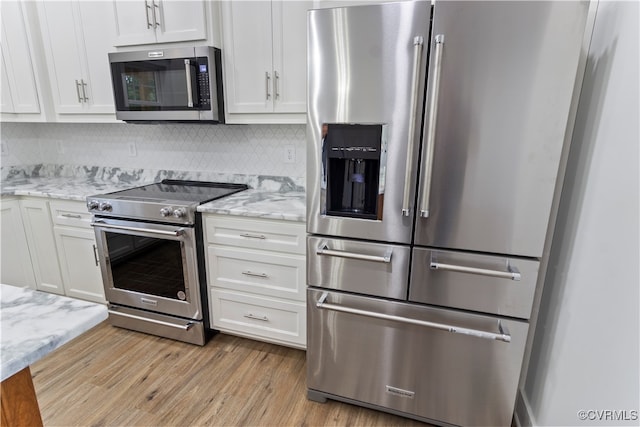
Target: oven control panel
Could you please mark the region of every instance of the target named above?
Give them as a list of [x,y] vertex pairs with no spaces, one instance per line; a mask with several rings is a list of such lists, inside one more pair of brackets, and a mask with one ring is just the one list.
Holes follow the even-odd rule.
[[112,204],[107,201],[89,200],[87,203],[87,207],[90,212],[96,212],[94,211],[103,212],[111,212],[113,209]]
[[175,209],[169,206],[165,207],[162,207],[159,212],[161,216],[165,218],[173,216],[175,218],[183,218],[187,216],[187,212],[185,208],[179,207],[181,208],[175,208]]
[[195,210],[190,207],[177,205],[165,205],[161,203],[155,203],[151,202],[147,203],[135,203],[130,200],[109,199],[95,198],[88,198],[86,203],[88,211],[99,216],[105,216],[117,218],[155,221],[188,225],[194,223],[195,219]]

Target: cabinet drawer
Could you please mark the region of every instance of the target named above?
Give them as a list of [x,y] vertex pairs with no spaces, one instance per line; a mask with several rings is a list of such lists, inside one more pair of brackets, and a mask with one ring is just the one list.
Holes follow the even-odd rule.
[[206,216],[206,238],[209,243],[273,251],[301,254],[305,254],[306,227],[304,223],[285,221],[266,220],[262,219],[256,220],[241,218],[234,218],[218,216]]
[[69,226],[74,227],[80,227],[90,229],[90,225],[92,216],[88,211],[85,204],[82,202],[66,201],[50,201],[50,208],[52,220],[55,225]]
[[410,248],[405,246],[316,237],[309,237],[307,252],[308,285],[370,295],[405,300],[407,293],[407,281],[409,269]]
[[300,348],[306,347],[306,304],[299,302],[288,302],[214,288],[210,288],[211,322],[212,328],[221,330],[225,332],[236,333],[258,339],[290,345]]
[[[438,421],[445,425],[510,426],[528,330],[528,322],[460,311],[314,289],[310,289],[308,311],[309,330],[307,360],[307,389],[355,400],[369,404]],[[315,301],[325,301],[318,305]]]
[[306,276],[305,272],[306,262],[305,257],[301,255],[289,255],[226,247],[208,246],[209,285],[224,288],[249,292],[269,296],[305,301]]
[[417,302],[527,319],[531,313],[540,262],[534,260],[452,251],[432,250],[424,248],[415,248],[412,261],[409,300]]

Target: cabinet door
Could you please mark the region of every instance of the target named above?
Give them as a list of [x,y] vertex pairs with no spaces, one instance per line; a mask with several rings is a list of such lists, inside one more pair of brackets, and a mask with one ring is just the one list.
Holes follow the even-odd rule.
[[113,46],[114,35],[112,26],[113,18],[113,11],[110,4],[106,2],[86,2],[80,1],[78,5],[79,11],[79,19],[78,23],[82,31],[78,42],[82,48],[80,53],[83,58],[82,65],[83,80],[86,84],[85,91],[88,99],[85,103],[86,112],[90,113],[115,115],[115,108],[111,81],[110,66],[107,52],[115,50]]
[[2,1],[0,5],[1,10],[2,38],[0,42],[2,58],[2,103],[0,113],[40,113],[40,108],[37,88],[34,74],[30,48],[21,2],[17,1]]
[[155,0],[156,10],[155,32],[157,43],[173,42],[195,40],[203,40],[207,38],[206,23],[206,10],[204,0],[187,1],[165,0]]
[[20,200],[20,205],[24,227],[32,262],[36,283],[36,289],[59,294],[64,294],[62,279],[58,260],[56,247],[48,204],[47,200],[33,199]]
[[114,0],[112,4],[114,16],[115,30],[115,35],[114,46],[123,46],[155,43],[155,32],[153,26],[152,5],[150,0],[145,1],[141,0],[130,1],[124,0]]
[[1,245],[0,276],[0,282],[6,284],[23,287],[36,288],[36,284],[25,233],[20,211],[19,201],[15,200],[6,201],[3,199],[0,210],[0,217],[1,221],[0,228],[2,234],[0,240]]
[[105,303],[104,291],[101,273],[97,258],[94,234],[93,230],[55,226],[54,231],[66,296],[68,296],[101,303]]
[[59,2],[41,1],[38,9],[52,92],[56,112],[61,114],[68,113],[81,113],[83,109],[82,94],[82,69],[75,25],[77,10],[74,3],[69,1]]
[[272,5],[273,21],[273,38],[274,112],[281,113],[306,113],[306,70],[307,56],[306,41],[307,11],[313,7],[313,1],[274,1]]
[[232,2],[228,1],[221,4],[223,24],[223,34],[225,73],[225,81],[226,107],[228,113],[267,113],[273,111],[273,80],[272,57],[271,2],[253,1]]
[[39,5],[39,15],[45,43],[47,62],[50,75],[55,107],[57,114],[87,114],[91,113],[106,114],[114,114],[114,103],[111,91],[109,66],[107,52],[112,49],[113,34],[111,23],[113,15],[109,4],[104,2],[83,3],[74,1],[56,2],[42,1]]

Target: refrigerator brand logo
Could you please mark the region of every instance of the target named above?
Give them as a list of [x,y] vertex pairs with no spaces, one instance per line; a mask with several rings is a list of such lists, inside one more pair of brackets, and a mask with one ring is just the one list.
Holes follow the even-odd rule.
[[387,385],[386,388],[387,393],[393,394],[402,397],[414,399],[415,392],[398,388]]

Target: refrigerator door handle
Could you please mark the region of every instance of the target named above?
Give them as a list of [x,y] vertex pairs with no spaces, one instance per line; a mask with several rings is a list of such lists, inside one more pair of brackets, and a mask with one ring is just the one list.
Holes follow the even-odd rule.
[[441,70],[442,59],[444,40],[444,35],[440,34],[435,37],[434,67],[433,74],[433,85],[431,91],[431,96],[429,102],[429,113],[427,121],[425,152],[424,155],[424,181],[422,187],[420,211],[419,214],[421,218],[429,218],[429,201],[431,189],[434,147],[435,143],[436,127]]
[[490,332],[474,329],[439,323],[415,319],[359,309],[328,303],[326,301],[328,293],[324,292],[316,303],[316,308],[359,315],[379,319],[421,326],[453,333],[468,335],[484,339],[502,341],[507,343],[511,342],[511,335],[499,319],[497,325],[499,333]]
[[351,252],[335,250],[330,250],[326,241],[322,241],[316,250],[316,254],[321,255],[354,259],[368,261],[387,263],[391,263],[392,252],[391,248],[387,249],[383,256],[370,255]]
[[411,196],[411,180],[414,174],[413,165],[414,167],[414,161],[413,157],[415,136],[416,118],[418,107],[420,76],[420,69],[423,47],[423,37],[417,36],[413,39],[414,49],[414,60],[412,77],[411,96],[411,107],[409,119],[406,167],[406,174],[404,184],[402,211],[402,216],[409,216],[411,208],[410,206]]
[[432,261],[430,263],[430,268],[450,271],[464,273],[495,277],[509,279],[516,281],[521,281],[521,275],[516,268],[509,265],[508,267],[508,271],[501,271],[486,269],[441,263]]

